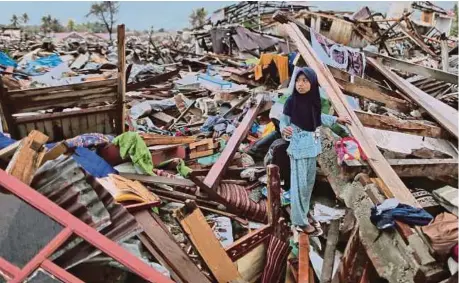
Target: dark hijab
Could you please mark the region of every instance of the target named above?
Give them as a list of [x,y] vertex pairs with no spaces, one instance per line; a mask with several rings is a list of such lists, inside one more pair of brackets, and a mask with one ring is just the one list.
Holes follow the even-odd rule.
[[[317,76],[313,69],[306,67],[299,71],[294,79],[295,83],[293,93],[287,100],[284,107],[283,113],[291,118],[291,122],[300,128],[305,131],[315,131],[317,127],[321,126],[321,101]],[[310,91],[305,94],[300,94],[296,88],[296,81],[300,74],[304,74],[310,83],[311,87]]]

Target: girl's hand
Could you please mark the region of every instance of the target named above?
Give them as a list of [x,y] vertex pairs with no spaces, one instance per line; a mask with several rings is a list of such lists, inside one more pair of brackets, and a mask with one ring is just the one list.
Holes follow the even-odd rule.
[[338,116],[337,123],[344,125],[348,124],[351,125],[352,123],[352,122],[349,117],[341,116],[339,118]]
[[289,126],[287,127],[285,127],[282,132],[282,134],[284,137],[288,137],[292,136],[293,132],[293,128]]

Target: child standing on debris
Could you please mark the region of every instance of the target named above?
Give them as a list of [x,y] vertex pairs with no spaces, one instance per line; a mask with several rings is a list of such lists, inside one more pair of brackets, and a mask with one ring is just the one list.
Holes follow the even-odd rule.
[[284,107],[283,114],[280,119],[280,127],[284,139],[290,140],[290,144],[287,150],[290,157],[291,169],[291,185],[290,189],[291,201],[291,220],[296,229],[300,231],[317,235],[321,232],[320,226],[315,227],[309,223],[308,216],[310,201],[316,175],[316,158],[322,151],[319,131],[319,127],[323,124],[330,127],[336,122],[344,125],[350,123],[350,119],[346,117],[336,117],[324,114],[321,114],[321,101],[317,76],[313,69],[309,68],[302,68],[293,79],[295,83],[293,93],[287,100]]

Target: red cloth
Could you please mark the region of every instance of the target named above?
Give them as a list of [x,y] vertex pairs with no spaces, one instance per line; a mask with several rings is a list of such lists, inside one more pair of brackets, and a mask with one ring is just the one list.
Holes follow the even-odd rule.
[[120,151],[119,147],[113,144],[109,144],[104,147],[100,149],[99,148],[98,155],[100,156],[108,163],[112,166],[116,166],[124,162],[120,155]]

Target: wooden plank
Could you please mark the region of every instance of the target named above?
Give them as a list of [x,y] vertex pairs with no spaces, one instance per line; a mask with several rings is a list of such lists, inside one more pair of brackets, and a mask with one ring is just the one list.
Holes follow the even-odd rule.
[[419,75],[423,77],[454,84],[458,84],[458,75],[440,70],[427,67],[409,62],[380,54],[375,53],[367,51],[363,51],[367,57],[381,59],[382,63],[387,67],[397,69],[406,72]]
[[259,110],[262,106],[262,97],[261,95],[257,97],[257,99],[255,106],[249,109],[245,115],[242,121],[234,132],[227,144],[221,155],[209,172],[203,182],[208,188],[214,189],[218,186],[219,182],[224,174],[241,142],[244,140],[251,126],[257,115]]
[[458,128],[459,126],[457,117],[459,112],[453,108],[434,98],[408,82],[394,73],[372,58],[368,58],[367,61],[389,80],[397,86],[397,88],[411,98],[417,104],[424,109],[441,125],[457,139],[458,137]]
[[339,234],[339,230],[340,220],[333,220],[331,222],[327,236],[327,239],[323,263],[320,282],[328,283],[331,282],[332,278],[333,267],[335,259],[335,254],[336,246],[338,242]]
[[18,123],[24,123],[33,121],[46,120],[61,119],[67,117],[79,116],[97,113],[113,111],[115,109],[113,105],[108,106],[96,107],[78,110],[62,112],[51,113],[47,114],[34,115],[19,117],[14,117],[14,121]]
[[187,201],[184,207],[175,212],[175,216],[197,250],[218,282],[230,282],[234,280],[238,281],[242,280],[240,275],[235,265],[228,256],[220,243],[215,236],[211,228],[206,221],[204,216],[195,203],[191,201]]
[[27,129],[25,124],[21,124],[16,126],[18,128],[16,128],[18,132],[18,136],[16,137],[13,136],[11,132],[10,130],[10,134],[12,135],[12,138],[18,139],[19,137],[19,139],[27,136],[28,134]]
[[136,180],[143,183],[148,184],[164,184],[172,186],[174,186],[195,187],[196,185],[191,181],[187,179],[171,178],[160,176],[151,176],[138,174],[126,173],[120,173],[121,176],[131,180]]
[[343,88],[344,92],[355,97],[367,99],[374,102],[378,102],[389,108],[400,111],[404,113],[407,113],[413,109],[410,104],[403,100],[398,98],[392,97],[372,88],[367,87],[356,83],[352,83],[341,80],[336,80]]
[[141,134],[142,138],[144,139],[145,143],[147,146],[160,145],[181,144],[185,144],[194,142],[198,139],[197,138],[196,136],[167,136],[156,134]]
[[210,282],[192,261],[180,246],[175,241],[173,237],[167,229],[164,229],[164,224],[161,223],[159,217],[156,217],[146,210],[134,212],[135,220],[143,227],[144,233],[139,237],[143,243],[149,243],[152,248],[148,249],[154,256],[161,263],[170,268],[174,280],[180,282]]
[[168,72],[146,79],[143,81],[135,83],[128,84],[126,90],[127,91],[133,91],[141,88],[160,83],[166,81],[175,76],[179,74],[180,69],[177,69],[172,71]]
[[97,113],[96,116],[96,123],[97,133],[101,133],[105,134],[104,121],[104,114],[102,113]]
[[[69,119],[71,118],[65,118],[61,119],[62,128],[64,133],[64,138],[67,139],[72,138],[74,137],[71,131],[70,123]],[[95,132],[97,132],[96,130]]]
[[281,239],[281,227],[282,226],[278,225],[280,217],[281,211],[281,199],[280,201],[281,188],[279,171],[279,167],[275,165],[269,164],[267,168],[268,181],[267,186],[268,195],[267,200],[267,206],[268,222],[273,228],[273,233],[277,238]]
[[165,123],[169,123],[174,120],[174,117],[171,116],[163,112],[157,112],[151,115],[152,117],[161,121]]
[[173,123],[168,126],[167,129],[170,129],[175,126],[175,124],[181,120],[191,109],[196,104],[196,100],[195,100],[193,101],[192,101],[190,105],[182,112],[181,113],[177,119],[175,119]]
[[414,120],[405,120],[399,119],[395,117],[386,116],[355,110],[356,115],[364,126],[379,129],[392,131],[428,137],[445,139],[449,139],[451,136],[448,132],[443,129],[439,127],[424,123],[420,121]]
[[52,121],[48,120],[44,120],[45,131],[44,134],[46,134],[49,138],[50,141],[54,141],[54,136],[53,125]]
[[305,233],[300,233],[299,236],[299,265],[298,270],[299,268],[298,277],[298,283],[309,283],[310,279],[310,277],[315,275],[310,273],[309,249],[309,235]]
[[12,138],[17,139],[21,138],[20,137],[20,132],[16,124],[15,123],[12,115],[15,113],[15,109],[9,97],[9,94],[7,90],[4,86],[2,79],[0,77],[0,106],[2,109],[3,116],[5,119],[6,124],[9,132]]
[[73,135],[73,136],[77,136],[81,134],[82,133],[80,129],[79,118],[77,117],[69,117],[70,123],[71,131]]
[[88,122],[88,129],[89,133],[97,133],[97,122],[96,118],[97,114],[91,114],[87,116]]
[[54,87],[48,87],[31,89],[23,90],[18,90],[9,92],[11,96],[15,98],[15,99],[36,97],[58,93],[69,93],[80,90],[101,88],[104,87],[113,87],[117,85],[117,79],[109,79],[104,81],[88,82],[73,84]]
[[417,45],[424,51],[430,55],[434,58],[438,57],[437,56],[437,54],[430,49],[423,41],[423,40],[418,37],[417,35],[410,31],[402,25],[399,25],[399,27],[404,34],[406,35]]
[[264,225],[264,226],[255,231],[249,233],[240,238],[232,244],[226,248],[226,252],[233,262],[241,258],[245,255],[256,246],[263,242],[267,242],[272,231],[272,226],[268,225]]
[[395,197],[404,203],[414,206],[419,206],[419,205],[408,189],[388,163],[377,147],[373,138],[366,134],[364,127],[348,103],[339,86],[326,66],[320,61],[309,43],[295,24],[291,23],[286,26],[288,34],[295,42],[303,58],[310,67],[316,71],[320,85],[324,88],[328,95],[336,112],[341,116],[347,116],[351,119],[352,124],[348,126],[352,135],[358,140],[361,146],[368,157],[370,165],[378,176],[383,179],[389,189],[383,193],[389,198]]
[[20,145],[7,167],[6,172],[15,177],[25,184],[30,185],[35,172],[40,165],[45,153],[43,146],[47,141],[48,137],[40,132],[33,130],[27,137],[22,140]]
[[118,113],[116,121],[116,132],[118,135],[121,134],[125,131],[125,126],[124,128],[126,118],[125,113],[125,104],[126,80],[126,57],[125,34],[125,24],[120,24],[122,25],[118,25],[117,32],[117,38],[118,66],[118,80],[117,101]]
[[[458,173],[458,159],[388,159],[387,161],[397,174],[400,177],[421,177],[425,176],[430,177],[453,176],[457,179]],[[363,171],[368,165],[356,160],[346,160],[344,170],[350,172],[358,173]]]
[[56,159],[58,157],[63,154],[65,154],[68,150],[69,149],[65,142],[61,142],[55,145],[55,146],[46,152],[42,160],[41,159],[41,164],[43,164],[47,161]]
[[1,159],[5,161],[9,161],[19,147],[21,143],[21,141],[17,141],[12,144],[2,149],[0,149],[0,159]]

